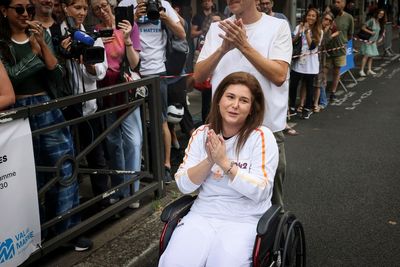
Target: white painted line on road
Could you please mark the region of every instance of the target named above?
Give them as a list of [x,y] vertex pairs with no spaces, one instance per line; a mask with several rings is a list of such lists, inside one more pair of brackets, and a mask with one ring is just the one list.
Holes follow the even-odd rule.
[[393,70],[387,77],[388,79],[392,79],[396,73],[398,73],[400,70],[400,68],[397,68]]
[[398,54],[396,55],[390,59],[390,61],[394,61],[400,57],[400,54]]
[[356,107],[362,103],[362,100],[367,98],[372,95],[373,91],[371,90],[370,90],[366,92],[361,95],[359,99],[355,100],[352,104],[352,106],[344,108],[347,110],[352,110],[356,109]]
[[358,84],[355,83],[351,83],[345,86],[348,88],[352,88]]
[[335,102],[331,103],[330,105],[336,106],[340,106],[344,103],[351,97],[357,93],[355,92],[349,92],[345,94],[343,98],[339,99],[336,99]]

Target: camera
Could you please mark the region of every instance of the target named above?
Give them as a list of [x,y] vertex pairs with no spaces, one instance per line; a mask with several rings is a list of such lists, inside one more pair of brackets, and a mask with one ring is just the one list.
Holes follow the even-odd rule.
[[96,39],[100,37],[111,37],[114,31],[111,29],[100,30],[99,32],[88,33],[80,30],[75,25],[74,19],[71,17],[67,17],[67,22],[68,28],[67,30],[69,34],[64,38],[71,37],[71,46],[69,51],[63,49],[62,54],[65,58],[75,59],[79,60],[82,55],[83,62],[89,64],[93,64],[100,63],[104,61],[104,47],[94,46]]
[[159,14],[160,6],[159,1],[157,0],[148,0],[146,5],[147,15],[148,19],[153,20],[158,20],[160,17],[160,12]]

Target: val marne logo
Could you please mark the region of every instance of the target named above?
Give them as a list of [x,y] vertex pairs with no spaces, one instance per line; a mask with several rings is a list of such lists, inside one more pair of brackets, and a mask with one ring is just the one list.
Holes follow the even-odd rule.
[[0,263],[2,263],[11,259],[15,256],[15,249],[13,241],[10,237],[3,242],[1,242],[0,247]]
[[29,243],[33,238],[33,231],[32,231],[28,228],[25,230],[20,232],[15,235],[14,234],[15,241],[15,243],[11,236],[11,238],[7,238],[3,243],[1,240],[0,247],[0,264],[11,259],[15,256],[16,252],[18,251],[18,252],[26,248]]

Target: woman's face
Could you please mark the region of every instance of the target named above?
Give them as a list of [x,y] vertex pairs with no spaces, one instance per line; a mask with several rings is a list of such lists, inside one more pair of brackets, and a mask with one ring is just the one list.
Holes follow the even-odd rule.
[[306,21],[310,26],[315,24],[315,23],[317,19],[317,13],[313,10],[312,10],[308,12],[306,17]]
[[35,9],[33,5],[31,4],[29,0],[13,0],[8,7],[3,7],[2,10],[2,15],[6,17],[7,17],[8,20],[10,24],[11,28],[15,28],[21,30],[25,30],[28,26],[27,22],[25,21],[31,20]]
[[240,84],[234,84],[228,86],[224,93],[219,102],[219,109],[222,119],[223,127],[234,127],[241,128],[244,124],[247,118],[250,113],[252,105],[252,95],[250,90],[247,86]]
[[325,15],[322,21],[322,25],[324,28],[331,25],[333,21],[333,19],[330,15],[326,15],[326,17]]
[[108,2],[107,0],[93,0],[91,3],[91,7],[94,15],[99,19],[102,21],[108,21],[113,18],[111,6]]
[[384,16],[385,15],[384,11],[380,11],[378,14],[378,19],[382,19]]
[[86,0],[74,0],[71,4],[65,7],[65,11],[67,16],[70,16],[74,18],[75,22],[77,27],[80,27],[83,23],[87,15],[88,9],[88,5]]

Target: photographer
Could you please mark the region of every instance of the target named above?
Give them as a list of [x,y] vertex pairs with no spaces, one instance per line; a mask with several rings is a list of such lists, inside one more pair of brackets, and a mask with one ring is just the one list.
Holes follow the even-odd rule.
[[[101,48],[96,50],[96,54],[91,54],[91,58],[85,58],[83,55],[87,50],[76,44],[75,38],[79,35],[84,35],[85,30],[83,23],[87,15],[88,9],[88,0],[64,0],[63,4],[63,10],[66,16],[66,20],[61,23],[61,32],[62,36],[68,36],[61,41],[61,54],[65,59],[65,63],[67,71],[68,82],[74,94],[78,94],[97,89],[97,81],[101,80],[105,77],[108,66],[103,43],[101,38],[88,37],[94,41],[93,48]],[[78,124],[78,135],[81,147],[85,148],[95,140],[100,134],[102,130],[102,122],[100,118],[95,118],[88,121]],[[100,143],[86,155],[88,167],[94,169],[104,169],[106,165],[104,154],[103,144]],[[95,113],[97,110],[96,98],[83,103],[68,115],[73,117],[86,116]],[[97,195],[107,190],[107,175],[104,174],[90,175],[93,192]],[[102,62],[92,64],[84,60],[99,61],[97,57],[101,58]],[[105,200],[102,204],[106,205]],[[97,52],[100,51],[100,56]]]
[[[134,17],[139,26],[141,46],[142,49],[140,53],[141,64],[140,71],[142,76],[159,75],[165,75],[166,69],[165,65],[166,53],[167,33],[163,30],[164,24],[178,39],[185,39],[186,35],[183,27],[175,11],[167,1],[161,1],[161,6],[159,0],[150,0],[146,2],[133,0],[122,0],[119,6],[125,6],[134,5],[135,9]],[[164,181],[169,184],[172,179],[170,171],[171,165],[170,161],[171,141],[171,135],[169,131],[167,120],[168,97],[167,96],[167,81],[164,79],[160,79],[160,87],[162,107],[162,124],[165,153],[165,174]]]

